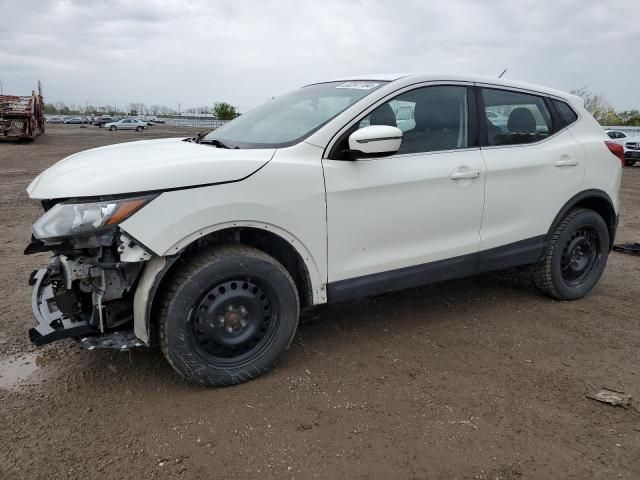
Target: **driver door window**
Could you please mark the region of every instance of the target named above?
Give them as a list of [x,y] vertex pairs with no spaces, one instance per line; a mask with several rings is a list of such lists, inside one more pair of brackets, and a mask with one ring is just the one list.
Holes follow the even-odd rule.
[[375,109],[359,123],[358,128],[370,125],[386,125],[398,127],[403,133],[403,140],[398,154],[408,154],[459,149],[469,147],[468,108],[468,88],[461,86],[431,86],[413,90],[402,94]]

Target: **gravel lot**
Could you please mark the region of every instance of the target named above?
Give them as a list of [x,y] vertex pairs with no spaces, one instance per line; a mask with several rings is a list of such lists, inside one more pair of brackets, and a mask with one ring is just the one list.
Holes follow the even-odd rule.
[[[525,274],[509,270],[308,311],[293,346],[274,372],[247,384],[223,389],[204,389],[186,384],[174,374],[159,352],[149,349],[131,352],[85,351],[69,339],[36,350],[25,335],[32,322],[28,274],[46,261],[47,254],[22,256],[32,225],[42,209],[24,193],[28,182],[46,167],[72,153],[92,147],[137,139],[193,134],[190,130],[160,126],[138,133],[65,125],[48,127],[47,133],[32,143],[0,142],[0,279],[2,283],[0,309],[0,479],[220,478],[225,480],[250,478],[451,479],[567,479],[640,478],[640,317],[640,258],[612,252],[603,280],[588,299],[567,303],[552,300],[536,292]],[[619,241],[640,241],[640,167],[624,169]],[[586,398],[593,386],[619,389],[633,396],[632,408],[615,407]]]

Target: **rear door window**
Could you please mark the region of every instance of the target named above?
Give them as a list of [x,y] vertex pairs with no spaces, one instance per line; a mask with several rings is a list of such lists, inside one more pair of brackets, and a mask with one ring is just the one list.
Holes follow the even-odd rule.
[[532,143],[545,139],[551,134],[552,128],[551,115],[542,96],[533,95],[509,90],[482,88],[482,96],[484,101],[485,117],[479,121],[486,121],[487,139],[487,145],[508,145]]

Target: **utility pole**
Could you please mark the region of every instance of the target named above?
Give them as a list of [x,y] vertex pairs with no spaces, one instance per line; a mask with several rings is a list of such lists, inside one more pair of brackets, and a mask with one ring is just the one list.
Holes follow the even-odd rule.
[[0,95],[3,95],[3,87],[1,79],[0,82]]

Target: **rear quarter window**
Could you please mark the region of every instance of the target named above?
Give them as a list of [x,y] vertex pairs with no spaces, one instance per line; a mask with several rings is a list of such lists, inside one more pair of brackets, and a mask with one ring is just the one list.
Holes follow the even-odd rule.
[[557,111],[560,122],[561,127],[563,128],[575,122],[578,118],[578,117],[574,110],[566,103],[562,101],[553,99],[553,103]]

